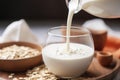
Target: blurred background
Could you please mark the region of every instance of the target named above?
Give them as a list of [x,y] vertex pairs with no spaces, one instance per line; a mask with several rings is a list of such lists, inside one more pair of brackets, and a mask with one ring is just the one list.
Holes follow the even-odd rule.
[[[46,20],[47,18],[47,20],[50,19],[48,20],[53,19],[51,20],[56,19],[62,20],[66,19],[68,10],[66,4],[65,5],[65,0],[0,0],[0,19],[6,20],[17,19],[23,18],[33,20],[33,19],[38,20],[44,20],[42,19]],[[88,14],[83,11],[82,10],[79,14],[75,15],[75,18],[79,19],[84,18],[89,19],[94,17]]]
[[[54,19],[59,20],[66,20],[67,16],[67,14],[68,10],[66,5],[65,0],[0,0],[0,19],[3,20],[14,20],[24,18],[24,19],[33,20],[56,20]],[[83,11],[82,11],[80,12],[74,16],[74,19],[82,20],[84,19],[88,19],[97,18]]]
[[[39,33],[40,30],[37,29],[41,27],[41,31],[42,30],[42,28],[47,27],[52,27],[60,25],[66,25],[67,16],[68,10],[66,5],[65,0],[0,0],[0,35],[3,31],[11,22],[22,19],[25,19],[32,29],[33,29],[34,33],[35,32],[37,31],[34,31],[35,30],[38,30]],[[82,10],[82,11],[77,14],[74,15],[73,24],[78,25],[82,25],[85,21],[96,18],[98,17],[93,16]],[[119,29],[120,31],[119,25],[120,27],[120,19],[103,19],[107,25],[108,25],[112,28],[118,31]]]

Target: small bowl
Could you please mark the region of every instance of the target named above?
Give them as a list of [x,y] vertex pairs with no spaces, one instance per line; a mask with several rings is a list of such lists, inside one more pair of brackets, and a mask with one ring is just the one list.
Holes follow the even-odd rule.
[[110,65],[111,64],[113,60],[113,56],[112,53],[103,51],[96,51],[95,53],[97,54],[95,55],[97,59],[101,65],[106,67]]
[[40,54],[36,56],[27,58],[19,59],[0,59],[0,70],[10,72],[20,72],[25,71],[38,65],[41,63],[42,63],[42,54],[41,53],[42,47],[32,43],[24,42],[7,42],[5,43],[1,43],[0,45],[0,49],[1,49],[8,46],[15,45],[13,44],[20,46],[25,46],[30,47],[34,49],[36,49],[40,51]]

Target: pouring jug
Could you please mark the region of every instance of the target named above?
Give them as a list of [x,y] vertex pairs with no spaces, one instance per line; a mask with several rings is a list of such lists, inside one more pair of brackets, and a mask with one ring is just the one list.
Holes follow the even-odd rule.
[[76,13],[80,11],[82,9],[89,13],[90,14],[91,14],[98,17],[105,18],[120,18],[120,0],[66,0],[67,7],[68,6],[70,1],[77,1],[77,4],[76,5],[78,6],[75,12]]

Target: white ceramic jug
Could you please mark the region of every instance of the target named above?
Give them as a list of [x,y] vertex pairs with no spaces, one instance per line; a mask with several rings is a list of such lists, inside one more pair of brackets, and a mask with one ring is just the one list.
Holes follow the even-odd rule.
[[[75,5],[78,5],[78,9],[75,11],[76,13],[80,11],[81,9],[81,8],[87,12],[95,16],[103,18],[120,18],[120,0],[74,0],[78,2],[79,3]],[[66,0],[66,2],[69,6],[69,1],[72,1],[70,0]]]

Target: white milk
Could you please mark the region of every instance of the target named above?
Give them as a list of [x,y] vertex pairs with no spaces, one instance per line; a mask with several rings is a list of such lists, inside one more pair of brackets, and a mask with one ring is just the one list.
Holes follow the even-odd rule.
[[[82,7],[82,9],[91,14],[95,16],[101,17],[104,18],[120,18],[120,8],[119,10],[120,6],[120,0],[79,0],[77,1],[82,2],[78,4],[80,5],[76,4],[78,7],[78,9],[76,9],[76,12],[79,12],[81,9],[81,5]],[[75,0],[72,1],[77,2]]]
[[44,61],[49,70],[50,71],[59,76],[66,77],[75,77],[79,76],[86,71],[89,65],[90,64],[94,54],[94,50],[91,48],[85,45],[81,44],[74,43],[70,43],[70,47],[71,51],[69,52],[72,54],[70,54],[65,50],[66,44],[64,43],[60,43],[56,44],[51,44],[45,47],[42,52],[43,54],[42,53],[43,59]]

